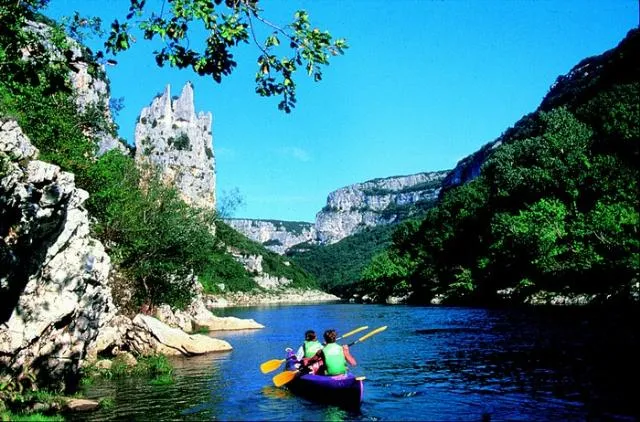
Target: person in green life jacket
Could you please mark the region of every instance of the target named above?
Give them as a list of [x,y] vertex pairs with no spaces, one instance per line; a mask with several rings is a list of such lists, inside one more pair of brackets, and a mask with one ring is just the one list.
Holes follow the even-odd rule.
[[317,340],[316,332],[312,330],[307,330],[305,333],[305,340],[303,344],[299,348],[296,354],[298,361],[301,361],[306,358],[307,359],[315,356],[317,352],[323,347],[321,343]]
[[304,372],[315,374],[321,366],[321,362],[317,360],[310,361],[323,346],[317,339],[315,331],[311,330],[307,330],[305,333],[305,340],[296,353],[296,357],[299,362],[301,362],[301,367]]
[[340,345],[336,343],[337,335],[336,330],[330,329],[325,331],[324,336],[323,335],[326,344],[321,350],[317,352],[316,357],[321,358],[323,363],[322,367],[318,373],[323,373],[330,376],[344,374],[347,372],[347,363],[352,366],[356,366],[357,364],[356,360],[350,353],[348,345]]

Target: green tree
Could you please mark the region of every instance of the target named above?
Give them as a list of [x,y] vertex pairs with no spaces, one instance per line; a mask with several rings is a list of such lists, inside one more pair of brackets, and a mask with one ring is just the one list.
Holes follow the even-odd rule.
[[411,264],[408,257],[395,255],[390,251],[383,251],[374,256],[370,263],[363,271],[361,277],[361,287],[363,291],[374,295],[374,300],[383,301],[389,296],[403,296],[409,293],[410,289],[410,283],[408,279],[411,273]]
[[[256,93],[262,96],[280,96],[281,100],[278,105],[279,109],[289,113],[296,104],[296,84],[294,80],[295,73],[302,69],[315,81],[321,81],[323,66],[328,65],[331,56],[341,55],[348,46],[344,39],[334,39],[328,31],[322,31],[311,24],[308,13],[301,9],[294,13],[292,22],[286,25],[277,25],[265,17],[258,0],[167,0],[168,7],[158,10],[147,5],[145,0],[130,0],[129,12],[124,19],[112,21],[106,43],[106,52],[115,55],[130,48],[134,42],[136,30],[141,31],[146,40],[160,39],[162,47],[154,52],[156,62],[160,66],[167,64],[180,68],[190,68],[199,75],[211,76],[218,83],[238,66],[233,53],[239,44],[254,42],[259,51],[256,76]],[[95,24],[96,19],[85,19],[76,15],[70,26],[71,32],[78,33],[82,26]],[[198,28],[206,30],[206,39],[201,50],[195,47],[194,36]],[[258,34],[269,33],[261,39]],[[104,54],[100,52],[97,57],[104,58]]]
[[245,205],[245,201],[244,198],[237,187],[230,190],[223,190],[221,194],[217,200],[216,211],[220,218],[230,218],[237,210]]

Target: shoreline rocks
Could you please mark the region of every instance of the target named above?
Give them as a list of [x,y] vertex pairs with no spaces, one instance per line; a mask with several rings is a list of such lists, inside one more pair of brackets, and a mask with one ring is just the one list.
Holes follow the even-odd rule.
[[137,314],[133,320],[121,315],[116,317],[100,332],[87,353],[87,362],[93,362],[106,355],[113,356],[132,351],[136,356],[147,356],[155,354],[161,354],[169,356],[174,356],[178,355],[189,356],[214,352],[220,352],[232,350],[232,346],[227,342],[202,334],[189,334],[178,328],[170,326],[160,320],[148,315]]
[[343,300],[337,296],[317,290],[291,289],[292,290],[269,291],[257,293],[255,292],[237,292],[227,293],[220,295],[204,295],[203,300],[206,307],[211,310],[218,308],[239,307],[276,304],[307,304],[329,302],[342,302]]
[[107,277],[112,264],[102,244],[91,236],[88,213],[83,205],[88,196],[87,192],[76,187],[73,174],[63,171],[57,166],[37,160],[38,152],[14,120],[0,122],[0,156],[3,160],[3,173],[0,181],[1,225],[8,230],[0,240],[1,259],[0,264],[0,368],[15,373],[31,370],[43,384],[52,384],[61,387],[71,381],[85,355],[85,350],[108,320],[116,314]]
[[188,334],[177,328],[170,327],[158,320],[147,315],[139,314],[132,320],[133,326],[151,334],[155,340],[155,349],[160,353],[166,355],[184,355],[189,356],[214,352],[228,351],[232,350],[231,344],[225,341],[200,334]]
[[245,330],[265,328],[264,326],[252,319],[242,319],[234,317],[218,317],[212,314],[201,298],[196,298],[188,308],[183,311],[179,310],[172,311],[168,305],[161,305],[156,312],[156,318],[165,323],[171,326],[179,328],[186,332],[191,332],[203,329],[210,331]]

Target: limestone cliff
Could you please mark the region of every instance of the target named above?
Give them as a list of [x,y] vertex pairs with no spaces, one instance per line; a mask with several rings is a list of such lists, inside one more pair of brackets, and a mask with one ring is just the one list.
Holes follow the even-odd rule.
[[316,216],[315,226],[318,241],[323,244],[332,244],[367,227],[393,223],[405,218],[433,201],[437,198],[443,178],[449,172],[445,171],[428,172],[405,176],[397,176],[372,180],[344,187],[330,193],[327,199],[327,204]]
[[115,313],[107,278],[110,270],[110,260],[100,242],[90,236],[89,217],[82,203],[89,197],[86,192],[75,187],[73,174],[61,171],[59,167],[37,160],[38,150],[32,146],[15,121],[10,120],[0,123],[0,366],[18,373],[27,370],[34,371],[41,380],[60,382],[74,376],[88,348],[100,329]]
[[[89,60],[86,48],[70,37],[66,37],[65,43],[68,48],[64,51],[60,51],[50,42],[51,34],[51,28],[46,24],[39,22],[27,22],[27,29],[40,37],[42,44],[46,47],[46,51],[38,53],[49,54],[49,62],[56,62],[65,63],[70,70],[69,77],[76,101],[79,113],[93,114],[98,113],[104,115],[106,124],[101,127],[94,127],[87,129],[88,135],[95,139],[97,146],[97,155],[101,155],[112,149],[118,149],[124,153],[128,153],[128,148],[117,138],[116,127],[112,119],[110,108],[110,91],[107,77],[103,67]],[[29,58],[34,52],[24,51],[25,58]]]
[[330,193],[327,199],[327,205],[317,213],[315,223],[295,222],[272,220],[232,219],[225,220],[230,226],[251,239],[280,254],[285,254],[290,247],[303,243],[316,244],[332,244],[367,227],[394,223],[416,214],[428,207],[438,196],[442,181],[449,171],[440,171],[376,179],[344,187]]
[[164,180],[179,190],[185,202],[202,208],[215,209],[216,202],[215,189],[215,163],[212,145],[212,113],[195,113],[193,86],[187,82],[179,97],[171,97],[170,86],[166,87],[163,93],[155,98],[149,107],[143,108],[135,128],[136,162],[140,164],[150,163],[160,168]]
[[284,254],[291,247],[297,244],[316,241],[316,232],[315,227],[312,223],[302,222],[289,222],[274,220],[231,219],[226,219],[225,222],[238,231],[253,240],[260,243],[267,248],[279,254]]

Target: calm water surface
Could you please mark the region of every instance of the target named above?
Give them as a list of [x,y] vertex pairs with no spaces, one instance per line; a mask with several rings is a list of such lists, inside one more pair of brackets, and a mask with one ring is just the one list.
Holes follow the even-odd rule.
[[[522,310],[335,304],[222,309],[217,315],[254,319],[266,326],[263,330],[236,332],[218,332],[211,335],[229,341],[234,348],[232,352],[175,360],[176,383],[168,386],[151,386],[145,378],[98,382],[85,391],[88,397],[113,399],[115,406],[79,418],[86,420],[327,420],[478,421],[482,419],[536,421],[595,420],[638,420],[638,399],[635,391],[639,378],[638,311],[619,313],[586,309],[530,309]],[[366,376],[364,401],[360,412],[351,412],[330,406],[315,404],[272,386],[271,377],[279,372],[263,375],[258,366],[266,360],[284,357],[284,348],[298,346],[306,329],[315,329],[318,333],[332,327],[343,333],[366,324],[372,329],[387,325],[387,330],[354,346],[351,351],[358,361],[354,373]],[[367,331],[354,335],[354,340]]]

